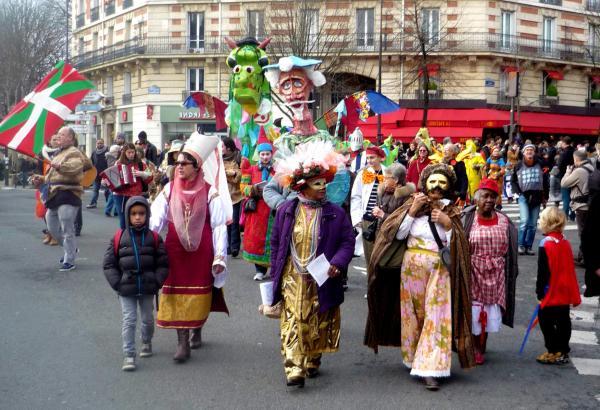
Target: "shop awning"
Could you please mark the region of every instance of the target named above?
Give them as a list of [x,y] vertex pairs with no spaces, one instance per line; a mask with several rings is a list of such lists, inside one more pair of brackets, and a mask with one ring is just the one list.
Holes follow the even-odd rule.
[[[476,109],[428,109],[428,127],[447,127],[470,128],[500,128],[509,123],[509,112],[487,108],[478,108]],[[420,127],[423,114],[423,109],[405,109],[403,108],[391,113],[382,115],[381,118],[382,126],[391,128]],[[371,117],[364,123],[358,123],[361,130],[368,125],[377,125],[377,117]]]
[[563,80],[564,76],[562,72],[558,71],[546,71],[547,76],[555,80]]
[[[452,137],[453,141],[460,142],[470,139],[481,139],[483,130],[483,128],[463,127],[429,127],[430,136],[436,140],[441,141],[447,137]],[[413,140],[419,129],[419,127],[404,127],[400,128],[386,127],[382,126],[382,134],[385,139],[390,135],[392,135],[394,139],[407,143]],[[377,137],[377,127],[370,125],[365,127],[361,127],[364,137],[373,140]]]
[[522,132],[555,134],[568,135],[598,135],[600,127],[600,116],[588,116],[546,113],[521,112],[519,122]]

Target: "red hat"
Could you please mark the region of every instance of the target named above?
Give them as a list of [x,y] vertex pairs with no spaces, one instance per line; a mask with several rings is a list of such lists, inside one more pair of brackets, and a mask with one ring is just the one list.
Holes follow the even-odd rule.
[[259,133],[256,150],[259,152],[266,151],[273,151],[273,147],[271,142],[268,140],[264,127],[261,126],[259,132]]
[[478,185],[478,190],[485,189],[492,191],[497,194],[499,194],[499,186],[497,181],[487,178],[485,178],[480,181],[479,187]]
[[366,153],[369,154],[373,154],[378,156],[383,159],[387,158],[386,157],[384,150],[376,146],[372,145],[368,147],[366,149]]

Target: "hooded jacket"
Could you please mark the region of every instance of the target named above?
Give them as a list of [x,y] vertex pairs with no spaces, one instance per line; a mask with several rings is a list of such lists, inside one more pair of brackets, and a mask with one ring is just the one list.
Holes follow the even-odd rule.
[[[129,199],[126,204],[126,229],[123,231],[115,254],[114,236],[105,253],[103,267],[105,276],[112,288],[121,296],[153,295],[157,293],[167,278],[169,265],[167,255],[164,244],[160,236],[156,235],[158,243],[155,243],[155,236],[148,227],[150,216],[150,207],[145,197],[137,196]],[[147,209],[146,224],[141,228],[135,228],[130,225],[130,209],[135,205],[142,205]]]

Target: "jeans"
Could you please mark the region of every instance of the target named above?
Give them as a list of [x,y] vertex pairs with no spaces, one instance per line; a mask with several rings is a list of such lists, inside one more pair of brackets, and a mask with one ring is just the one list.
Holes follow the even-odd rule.
[[[101,183],[97,178],[94,182],[93,187],[93,194],[92,198],[90,202],[90,205],[96,205],[99,196],[99,192],[101,187]],[[108,201],[109,193],[109,192],[108,188],[104,187],[104,193],[105,201]]]
[[540,205],[534,207],[530,207],[524,195],[520,195],[518,201],[519,206],[520,218],[518,237],[518,245],[531,250],[534,241],[539,213],[540,211]]
[[126,226],[125,211],[125,205],[129,197],[115,194],[113,194],[114,207],[115,206],[116,207],[119,218],[120,224],[120,228],[125,230]]
[[117,214],[116,206],[114,200],[114,194],[109,191],[105,207],[104,212],[106,215],[111,216],[114,212]]
[[154,319],[153,315],[154,307],[154,295],[142,295],[138,296],[129,296],[127,297],[119,296],[122,313],[122,330],[123,350],[124,356],[134,357],[136,353],[135,348],[135,336],[137,317],[137,309],[138,303],[140,308],[141,324],[141,329],[142,343],[146,344],[151,342],[154,332]]
[[77,247],[75,233],[75,220],[79,208],[74,206],[65,204],[53,209],[47,209],[46,218],[47,226],[51,234],[57,241],[61,242],[64,252],[64,263],[74,264]]
[[80,235],[82,228],[83,222],[82,211],[82,207],[80,206],[77,211],[75,222],[74,227],[75,225],[75,229],[76,235]]
[[233,204],[233,210],[232,223],[227,225],[228,241],[228,247],[229,253],[234,252],[239,252],[241,240],[240,239],[240,228],[239,223],[240,213],[240,209],[242,201],[241,201],[236,204]]
[[570,188],[561,188],[561,193],[563,205],[563,210],[568,219],[571,215],[570,200]]
[[580,241],[577,258],[578,261],[581,262],[583,261],[583,257],[582,246],[581,236],[587,220],[588,214],[588,210],[577,210],[575,211],[578,234]]

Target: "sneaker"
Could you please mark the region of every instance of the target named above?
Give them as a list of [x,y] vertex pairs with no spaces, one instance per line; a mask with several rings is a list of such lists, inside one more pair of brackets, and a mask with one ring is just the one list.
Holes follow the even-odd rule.
[[88,209],[93,209],[97,207],[97,205],[95,204],[90,204],[85,207]]
[[532,250],[531,248],[526,248],[525,250],[525,254],[529,256],[535,256],[535,254]]
[[74,270],[76,268],[75,265],[68,263],[63,263],[60,269],[58,270],[62,272]]
[[123,372],[124,371],[135,371],[136,369],[135,357],[131,356],[126,356],[124,359],[122,367]]
[[526,250],[523,246],[519,246],[518,249],[518,254],[520,255],[524,255],[526,254]]
[[256,273],[253,278],[254,281],[263,281],[267,276],[267,274],[265,273],[260,272],[256,272]]
[[567,354],[563,354],[559,352],[555,354],[555,360],[554,364],[562,365],[564,364],[568,364],[569,362],[569,355]]
[[140,353],[140,357],[144,358],[145,357],[150,357],[153,355],[152,348],[152,344],[150,343],[143,343],[141,349]]

